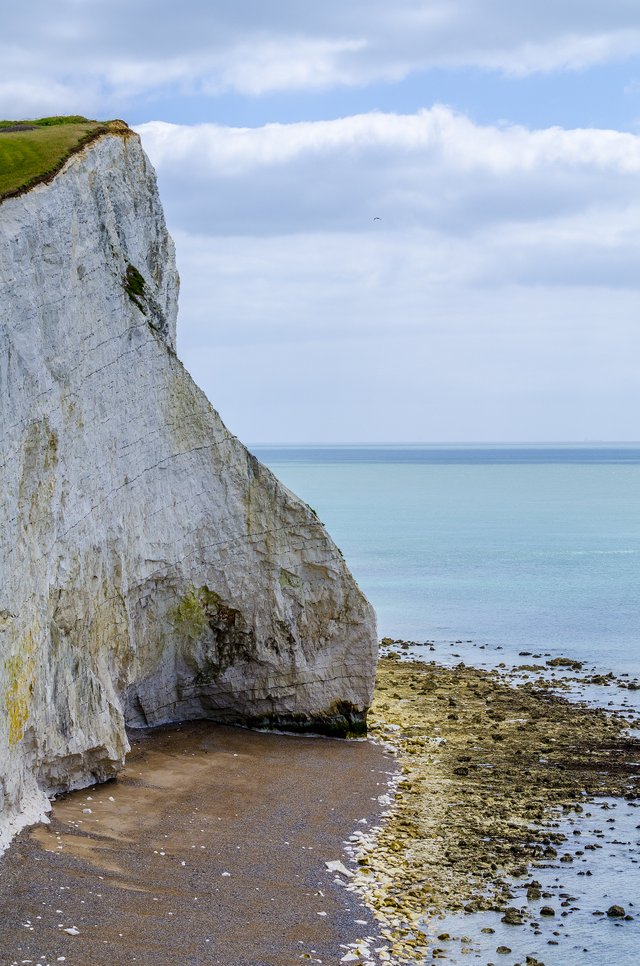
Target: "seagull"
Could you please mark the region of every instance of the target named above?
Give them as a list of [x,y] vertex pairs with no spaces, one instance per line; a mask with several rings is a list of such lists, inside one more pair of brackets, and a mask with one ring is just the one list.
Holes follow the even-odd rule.
[[375,221],[376,220],[380,220],[382,219],[378,216],[376,216],[372,219]]

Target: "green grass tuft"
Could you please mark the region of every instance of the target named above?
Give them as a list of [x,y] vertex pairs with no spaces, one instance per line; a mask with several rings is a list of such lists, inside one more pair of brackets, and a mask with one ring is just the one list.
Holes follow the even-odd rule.
[[0,121],[0,202],[8,197],[19,195],[40,183],[51,180],[71,155],[102,134],[113,132],[125,135],[130,132],[125,124],[119,121],[103,123],[77,116],[59,116],[46,117],[35,120]]
[[0,120],[0,128],[10,128],[16,126],[41,127],[59,126],[71,124],[92,124],[99,123],[78,114],[73,116],[53,116],[30,120],[26,119],[16,121],[6,120]]

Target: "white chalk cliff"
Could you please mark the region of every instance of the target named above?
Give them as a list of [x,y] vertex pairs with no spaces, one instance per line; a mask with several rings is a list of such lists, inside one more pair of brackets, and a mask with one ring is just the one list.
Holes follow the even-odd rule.
[[290,492],[232,436],[175,355],[178,278],[153,171],[136,135],[124,131],[103,136],[70,158],[53,180],[0,205],[0,850],[21,826],[44,816],[50,794],[109,778],[121,768],[128,748],[125,725],[146,726],[199,716],[225,722],[343,734],[361,731],[372,692],[376,650],[375,615],[313,511]]

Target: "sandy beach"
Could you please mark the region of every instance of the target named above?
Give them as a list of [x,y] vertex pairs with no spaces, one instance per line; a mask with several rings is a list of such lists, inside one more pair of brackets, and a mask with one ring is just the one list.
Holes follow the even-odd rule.
[[67,795],[54,805],[51,824],[23,832],[0,862],[0,964],[65,962],[69,966],[224,964],[230,966],[293,966],[302,962],[337,963],[345,952],[340,946],[374,931],[374,919],[357,898],[338,884],[324,862],[344,858],[343,842],[355,828],[368,828],[382,810],[376,798],[384,792],[395,760],[380,747],[367,742],[293,737],[253,732],[199,722],[132,735],[133,747],[124,772],[116,781]]

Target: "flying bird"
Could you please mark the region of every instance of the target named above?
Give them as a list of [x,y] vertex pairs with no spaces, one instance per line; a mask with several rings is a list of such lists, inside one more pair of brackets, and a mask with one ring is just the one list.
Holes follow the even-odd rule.
[[377,220],[381,220],[381,217],[377,216],[376,215],[373,219],[374,221]]

